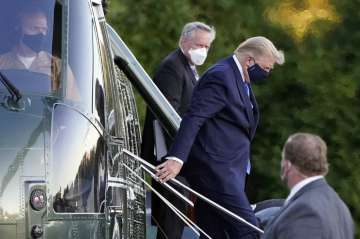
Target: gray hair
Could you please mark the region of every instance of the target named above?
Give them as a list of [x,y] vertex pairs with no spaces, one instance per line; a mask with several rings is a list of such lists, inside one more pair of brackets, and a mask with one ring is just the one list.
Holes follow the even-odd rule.
[[211,43],[215,38],[216,32],[214,27],[201,22],[196,21],[194,22],[190,22],[184,25],[179,41],[179,45],[183,40],[188,39],[193,37],[196,30],[201,30],[207,32],[211,34]]
[[284,159],[289,161],[298,168],[299,171],[307,176],[320,175],[326,175],[328,171],[327,152],[327,148],[326,144],[323,139],[316,135],[307,133],[297,133],[290,136],[286,142],[283,148],[283,155]]
[[259,57],[264,56],[272,57],[275,61],[276,63],[280,65],[284,63],[285,59],[283,51],[279,50],[277,50],[273,43],[268,39],[262,36],[258,36],[256,37],[248,38],[238,46],[235,52],[241,55],[244,54],[249,54],[253,57],[255,58]]

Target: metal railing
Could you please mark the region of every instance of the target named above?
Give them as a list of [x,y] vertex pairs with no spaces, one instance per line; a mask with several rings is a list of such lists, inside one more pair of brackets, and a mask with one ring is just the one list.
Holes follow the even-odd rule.
[[[181,119],[177,113],[159,90],[157,87],[129,49],[119,36],[109,24],[107,27],[116,65],[120,67],[145,100],[151,110],[160,121],[163,127],[169,134],[173,136],[179,128]],[[144,172],[152,177],[152,178],[157,179],[154,173],[156,167],[126,149],[122,149],[122,154],[123,153],[140,163],[140,165],[137,169],[132,168],[125,164],[122,165],[130,174],[134,176],[143,183],[154,193],[187,225],[198,235],[202,233],[208,238],[212,238],[200,228],[180,211],[158,192],[140,176]],[[169,181],[190,192],[199,198],[220,211],[260,233],[264,231],[227,209],[175,179]],[[192,202],[167,183],[161,184],[186,203],[193,207],[194,205]]]
[[[124,164],[125,169],[127,170],[136,177],[140,180],[154,193],[172,210],[175,214],[199,236],[200,234],[199,232],[203,233],[207,238],[212,238],[190,219],[186,216],[172,204],[157,191],[138,174],[140,173],[130,168]],[[262,234],[264,233],[263,230],[247,221],[243,218],[227,209],[203,195],[192,189],[186,185],[174,178],[169,181],[188,191],[194,194],[200,199],[204,201],[218,210],[253,229]],[[129,151],[123,148],[122,153],[123,153],[140,163],[142,165],[136,170],[142,170],[150,175],[152,178],[157,179],[155,175],[151,170],[155,171],[155,166],[151,164]],[[166,187],[166,188],[188,204],[193,207],[195,205],[188,199],[167,183],[161,184]]]

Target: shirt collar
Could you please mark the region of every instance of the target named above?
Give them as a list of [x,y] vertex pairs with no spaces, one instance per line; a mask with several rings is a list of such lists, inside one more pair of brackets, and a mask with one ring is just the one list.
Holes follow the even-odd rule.
[[320,179],[324,177],[321,175],[319,176],[315,176],[309,177],[299,182],[295,185],[292,188],[289,195],[288,196],[285,201],[285,204],[287,204],[294,195],[302,188],[308,184],[318,179]]
[[233,58],[236,64],[241,75],[243,81],[245,82],[245,79],[242,67],[235,54],[234,53]]

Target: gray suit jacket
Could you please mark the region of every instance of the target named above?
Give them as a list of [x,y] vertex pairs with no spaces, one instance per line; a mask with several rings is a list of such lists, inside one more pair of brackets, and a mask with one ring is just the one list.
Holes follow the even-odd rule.
[[350,239],[354,238],[354,227],[351,215],[347,207],[337,194],[327,183],[324,179],[319,179],[308,184],[298,191],[290,201],[281,209],[279,213],[265,228],[265,233],[262,238],[265,239],[270,239],[274,238],[279,239]]

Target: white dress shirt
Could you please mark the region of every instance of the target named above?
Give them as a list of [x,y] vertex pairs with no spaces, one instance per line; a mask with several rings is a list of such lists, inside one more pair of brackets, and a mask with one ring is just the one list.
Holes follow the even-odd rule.
[[288,196],[285,201],[284,205],[286,205],[295,194],[302,188],[308,184],[316,180],[323,178],[323,176],[321,175],[319,176],[315,176],[309,177],[299,182],[295,185],[292,188],[289,195]]
[[236,55],[233,55],[233,58],[240,72],[243,82],[245,82],[245,78],[244,75],[243,70],[240,63],[237,58]]
[[178,162],[182,164],[183,164],[183,161],[180,159],[174,156],[170,156],[165,158],[168,160],[173,160]]
[[[245,79],[242,68],[236,56],[234,55],[233,54],[233,58],[240,72],[242,78],[245,83],[245,80],[243,79]],[[171,160],[177,161],[178,162],[182,164],[183,164],[183,161],[178,158],[173,156],[168,156],[170,157],[166,157],[166,159]],[[248,161],[247,170],[248,175],[250,172],[251,167],[250,160]]]

